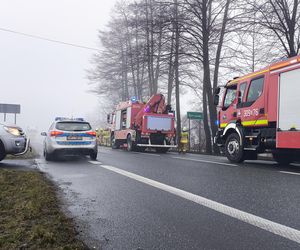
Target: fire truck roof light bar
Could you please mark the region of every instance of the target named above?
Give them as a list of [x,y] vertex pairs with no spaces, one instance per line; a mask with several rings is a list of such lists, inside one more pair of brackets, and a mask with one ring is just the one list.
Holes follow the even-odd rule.
[[258,75],[268,72],[280,69],[290,65],[292,65],[300,62],[300,57],[298,58],[297,58],[279,63],[267,69],[252,73],[245,76],[234,79],[228,82],[229,83],[225,86],[231,86],[236,84],[241,81]]

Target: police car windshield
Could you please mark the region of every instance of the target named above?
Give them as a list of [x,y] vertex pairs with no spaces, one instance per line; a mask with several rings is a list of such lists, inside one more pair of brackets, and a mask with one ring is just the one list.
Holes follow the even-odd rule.
[[91,130],[91,127],[89,123],[85,122],[58,122],[56,125],[56,129],[66,131],[86,131]]

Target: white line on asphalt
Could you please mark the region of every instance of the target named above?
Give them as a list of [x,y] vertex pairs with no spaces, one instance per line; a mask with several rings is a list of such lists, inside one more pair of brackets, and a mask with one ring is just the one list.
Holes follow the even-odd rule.
[[87,161],[90,163],[96,165],[101,165],[102,163],[98,161]]
[[193,161],[207,163],[216,164],[223,165],[232,166],[236,166],[234,167],[239,166],[235,164],[225,163],[220,162],[212,161],[205,160],[195,159],[180,157],[173,157],[171,158],[183,160]]
[[295,242],[300,243],[300,231],[296,229],[286,226],[280,224],[260,217],[237,209],[197,195],[156,181],[115,167],[106,165],[101,165],[100,167],[130,178],[140,182],[159,189],[196,203],[211,209],[218,212],[252,225],[272,233],[283,237],[291,240]]
[[300,173],[294,172],[280,171],[279,172],[281,173],[295,175],[300,175]]

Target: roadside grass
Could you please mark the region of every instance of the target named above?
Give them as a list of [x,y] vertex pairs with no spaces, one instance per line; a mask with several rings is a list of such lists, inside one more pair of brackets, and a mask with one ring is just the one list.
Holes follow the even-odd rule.
[[45,177],[42,173],[35,171],[20,171],[0,169],[0,249],[88,249],[85,245],[76,238],[76,233],[73,222],[63,214],[60,210],[54,187]]
[[20,156],[8,155],[7,155],[5,159],[33,159],[37,157],[38,155],[38,154],[34,148],[32,147],[29,151],[28,149],[28,153],[27,151],[26,154]]

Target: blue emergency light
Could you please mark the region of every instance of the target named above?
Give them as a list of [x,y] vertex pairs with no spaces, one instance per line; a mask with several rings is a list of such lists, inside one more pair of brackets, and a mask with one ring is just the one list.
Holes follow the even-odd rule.
[[134,96],[132,97],[130,98],[132,99],[130,99],[132,103],[133,103],[137,102],[137,98]]
[[58,121],[71,120],[76,121],[85,121],[84,118],[71,118],[61,117],[57,117],[56,116],[55,121]]
[[63,117],[57,117],[56,116],[55,121],[60,121],[67,120],[69,118]]

